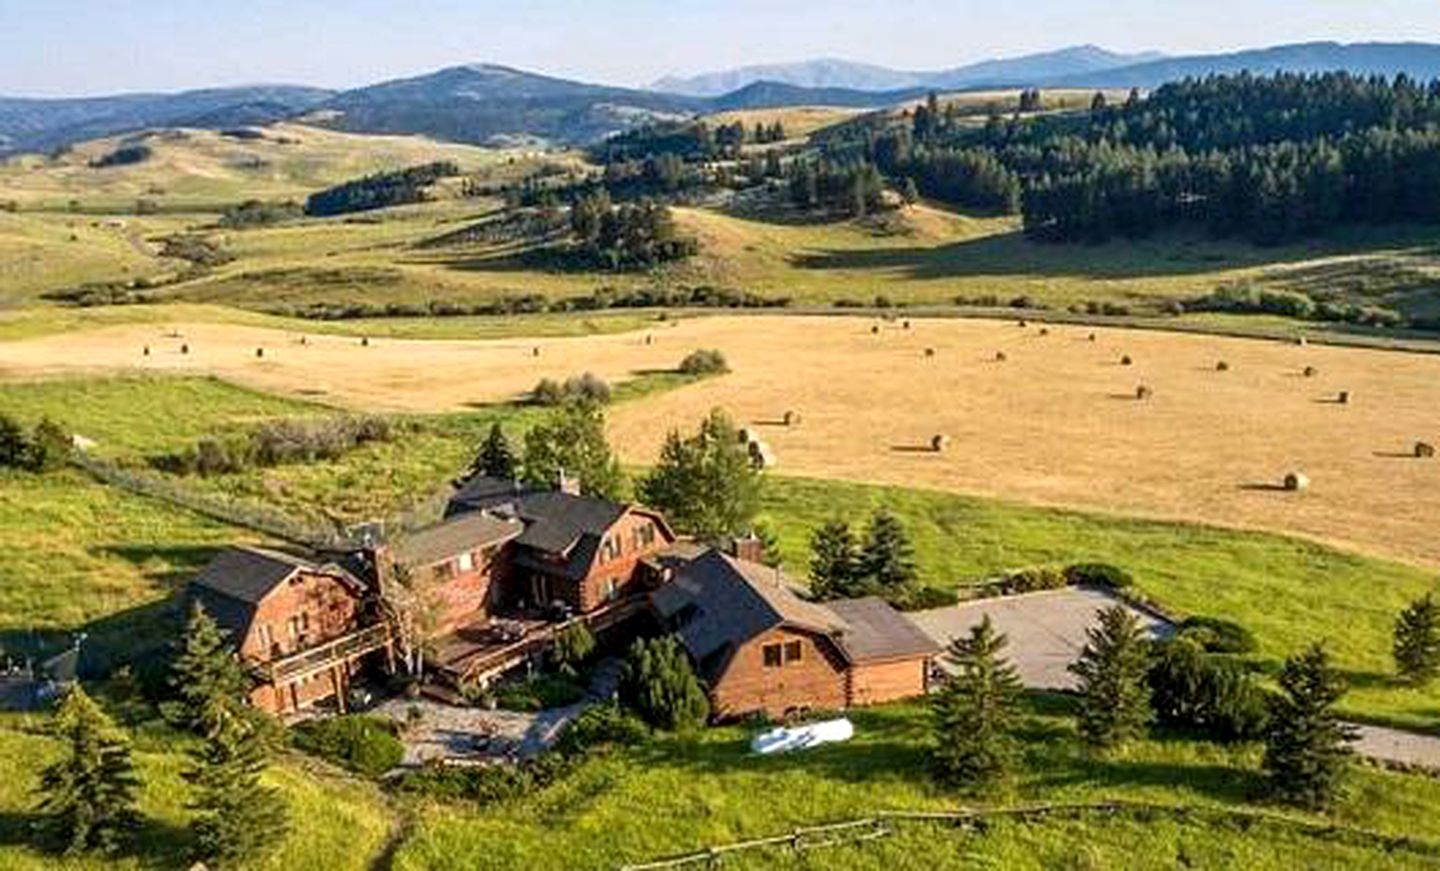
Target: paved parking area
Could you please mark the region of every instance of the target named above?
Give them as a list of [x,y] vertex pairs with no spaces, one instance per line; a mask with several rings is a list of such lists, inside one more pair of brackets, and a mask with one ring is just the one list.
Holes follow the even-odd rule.
[[[1073,689],[1076,680],[1066,669],[1077,657],[1085,642],[1087,628],[1095,625],[1097,612],[1121,602],[1116,597],[1101,589],[1072,587],[1063,589],[966,602],[959,605],[913,613],[907,615],[938,643],[947,644],[956,637],[966,634],[988,614],[998,631],[1008,636],[1009,643],[1005,653],[1017,669],[1025,686],[1042,689]],[[1150,637],[1165,637],[1173,630],[1169,624],[1149,614],[1132,608]]]

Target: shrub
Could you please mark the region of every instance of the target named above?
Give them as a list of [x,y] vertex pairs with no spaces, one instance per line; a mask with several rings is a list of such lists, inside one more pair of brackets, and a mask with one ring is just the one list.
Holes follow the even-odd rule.
[[377,777],[398,766],[403,759],[404,749],[393,724],[372,717],[357,715],[346,715],[325,719],[308,721],[297,726],[294,733],[296,745],[304,751],[326,759],[353,771],[372,777]]
[[594,636],[586,624],[582,622],[577,622],[563,628],[556,636],[552,656],[557,667],[562,673],[574,675],[579,667],[593,654],[597,646]]
[[535,404],[545,406],[557,406],[573,401],[586,402],[599,405],[608,404],[612,397],[611,387],[604,380],[592,373],[587,372],[582,375],[570,377],[562,384],[550,378],[541,379],[531,393],[531,401]]
[[638,638],[629,649],[620,674],[619,694],[622,701],[653,727],[672,731],[702,726],[709,715],[708,699],[694,673],[685,650],[673,635],[647,640]]
[[1133,577],[1123,569],[1109,564],[1097,563],[1083,563],[1069,566],[1063,572],[1068,585],[1087,585],[1108,587],[1114,589],[1125,589],[1133,583]]
[[1157,720],[1172,725],[1202,730],[1210,737],[1223,741],[1255,740],[1263,735],[1268,719],[1266,694],[1239,663],[1206,653],[1202,645],[1189,637],[1183,635],[1159,646],[1147,676]]
[[613,702],[589,707],[562,729],[553,747],[554,751],[568,757],[574,757],[615,747],[637,746],[650,738],[650,730],[645,722]]
[[154,153],[149,146],[142,144],[127,144],[91,161],[89,165],[93,168],[106,168],[138,164],[148,160]]
[[584,688],[573,676],[562,674],[539,675],[523,681],[502,684],[495,689],[493,695],[496,705],[505,710],[531,712],[566,706],[579,701],[585,696]]
[[531,401],[535,404],[545,406],[558,406],[564,402],[565,396],[563,388],[559,382],[550,378],[542,378],[531,391]]
[[1249,630],[1235,622],[1219,618],[1200,616],[1194,616],[1186,619],[1177,626],[1178,634],[1192,638],[1208,653],[1214,653],[1243,655],[1253,653],[1258,650],[1258,642]]
[[1004,578],[1001,585],[1006,594],[1016,594],[1061,588],[1067,585],[1067,579],[1065,573],[1055,567],[1028,567],[1008,573]]
[[725,373],[730,371],[727,360],[722,352],[717,349],[702,349],[693,351],[685,357],[678,367],[678,371],[685,375],[699,376]]
[[924,610],[950,606],[957,604],[959,597],[955,590],[930,587],[919,587],[901,604],[904,610]]

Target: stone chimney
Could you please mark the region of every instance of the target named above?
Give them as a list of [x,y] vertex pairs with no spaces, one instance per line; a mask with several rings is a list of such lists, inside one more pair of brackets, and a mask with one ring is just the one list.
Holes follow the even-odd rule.
[[556,490],[562,493],[573,496],[579,496],[581,492],[581,483],[578,477],[570,476],[563,467],[557,471]]

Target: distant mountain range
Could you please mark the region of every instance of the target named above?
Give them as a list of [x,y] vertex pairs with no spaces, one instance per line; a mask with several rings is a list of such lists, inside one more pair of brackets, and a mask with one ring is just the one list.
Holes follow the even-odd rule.
[[665,77],[652,84],[654,90],[695,96],[714,97],[730,93],[757,82],[770,82],[815,89],[835,88],[859,91],[894,91],[931,88],[964,89],[998,85],[1027,84],[1113,69],[1160,59],[1164,55],[1154,52],[1133,55],[1119,54],[1091,45],[1086,45],[1008,59],[992,60],[940,71],[906,71],[836,59],[820,59],[787,64],[749,66],[688,77]]
[[1090,45],[930,72],[909,72],[831,59],[664,79],[649,90],[577,82],[494,65],[468,65],[342,92],[298,86],[276,85],[73,99],[0,99],[0,155],[25,151],[48,151],[74,142],[148,128],[188,126],[214,128],[258,124],[302,116],[313,123],[356,132],[423,134],[456,141],[486,143],[538,138],[563,143],[586,143],[646,122],[726,110],[802,105],[835,105],[865,108],[889,106],[933,89],[953,91],[1011,87],[1152,88],[1171,80],[1219,73],[1346,70],[1362,74],[1407,74],[1419,80],[1440,79],[1440,45],[1417,43],[1306,43],[1224,54],[1171,57],[1150,53],[1124,56]]

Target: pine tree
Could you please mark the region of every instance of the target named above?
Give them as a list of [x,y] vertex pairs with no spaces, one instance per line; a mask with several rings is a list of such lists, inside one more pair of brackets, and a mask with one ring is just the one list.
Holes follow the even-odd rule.
[[506,436],[499,422],[494,422],[470,469],[470,475],[483,475],[494,478],[513,479],[517,477],[517,460],[509,440]]
[[893,603],[900,603],[913,593],[916,577],[913,548],[899,519],[887,511],[882,510],[874,514],[868,527],[861,560],[861,570],[868,584],[881,596]]
[[1148,651],[1136,616],[1121,604],[1098,611],[1099,625],[1087,630],[1087,642],[1077,661],[1069,668],[1077,676],[1081,701],[1078,715],[1080,734],[1087,744],[1098,749],[1113,748],[1139,736],[1153,716],[1147,679]]
[[240,701],[248,691],[248,681],[226,638],[226,634],[206,612],[199,602],[194,601],[184,633],[181,651],[172,664],[171,685],[179,699],[179,709],[175,718],[180,724],[203,735],[212,728],[223,706]]
[[41,775],[41,811],[47,814],[57,839],[63,839],[68,855],[92,849],[114,850],[123,834],[133,826],[137,818],[136,798],[139,782],[134,772],[129,740],[76,683],[66,691],[57,708],[52,725],[53,731],[66,747],[65,757],[45,768]]
[[692,668],[686,651],[673,635],[650,639],[637,639],[630,647],[621,668],[619,687],[619,699],[655,728],[673,731],[694,728],[703,725],[709,713],[708,699]]
[[663,512],[678,529],[711,542],[748,533],[759,511],[763,476],[751,461],[729,416],[717,408],[704,419],[695,437],[683,438],[673,430],[666,439],[656,466],[640,485],[641,498],[649,505]]
[[1440,669],[1440,616],[1431,595],[1427,595],[1414,601],[1401,612],[1394,627],[1393,653],[1399,675],[1412,684],[1425,685],[1432,681]]
[[1315,644],[1302,653],[1287,660],[1279,678],[1281,693],[1272,697],[1262,767],[1267,775],[1272,793],[1283,802],[1317,810],[1331,803],[1337,794],[1353,750],[1348,745],[1356,738],[1354,730],[1336,718],[1334,707],[1346,690],[1343,679],[1330,667],[1328,654],[1321,645]]
[[1023,689],[1016,669],[1001,655],[1008,642],[1006,635],[996,634],[988,614],[979,625],[972,627],[970,637],[954,639],[949,648],[949,654],[959,671],[932,700],[937,744],[933,759],[939,777],[948,783],[981,786],[994,782],[1007,772],[1014,758],[1015,744],[1012,734],[1015,704]]
[[224,703],[216,711],[212,726],[204,740],[192,753],[192,765],[185,775],[197,793],[189,808],[196,812],[191,824],[201,860],[222,866],[253,861],[282,839],[288,830],[288,809],[278,789],[261,784],[268,746],[235,703]]
[[811,537],[810,588],[813,595],[820,600],[854,597],[861,594],[858,588],[862,573],[858,546],[849,524],[838,518],[825,523],[814,532]]

